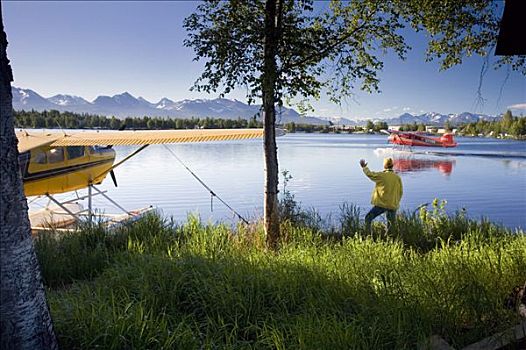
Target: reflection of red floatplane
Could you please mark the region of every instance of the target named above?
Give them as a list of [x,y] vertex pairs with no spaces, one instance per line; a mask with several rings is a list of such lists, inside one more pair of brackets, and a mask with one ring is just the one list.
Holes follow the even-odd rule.
[[457,145],[453,138],[453,134],[447,133],[439,137],[431,136],[423,132],[405,132],[393,130],[389,130],[387,131],[390,135],[388,139],[388,142],[393,144],[414,147],[413,146],[440,147],[456,147]]
[[395,158],[393,161],[393,167],[395,171],[400,172],[406,172],[421,171],[432,168],[437,169],[442,173],[446,175],[451,174],[454,165],[454,161],[448,160],[434,160],[426,159]]

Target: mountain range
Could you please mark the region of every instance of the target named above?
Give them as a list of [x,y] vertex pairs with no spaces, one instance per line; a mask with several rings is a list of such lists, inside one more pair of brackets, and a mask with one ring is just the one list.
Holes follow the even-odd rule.
[[[174,101],[167,98],[162,98],[156,103],[152,103],[141,97],[137,98],[126,92],[112,96],[99,96],[91,102],[79,96],[61,94],[45,98],[32,90],[12,87],[13,101],[13,109],[18,110],[34,110],[39,111],[55,109],[54,110],[113,116],[120,118],[148,116],[152,117],[185,118],[197,117],[202,118],[206,117],[227,119],[250,118],[256,117],[261,109],[261,105],[249,105],[237,100],[232,100],[223,98]],[[418,115],[405,113],[397,117],[376,118],[370,120],[377,121],[384,121],[391,125],[422,123],[429,125],[443,125],[447,121],[454,125],[462,123],[475,122],[481,119],[486,120],[493,120],[498,117],[465,112],[458,114],[427,113]],[[278,123],[294,122],[299,123],[321,125],[337,124],[344,125],[364,125],[367,120],[352,120],[338,117],[332,118],[305,116],[290,108],[283,107],[277,111],[277,119]]]

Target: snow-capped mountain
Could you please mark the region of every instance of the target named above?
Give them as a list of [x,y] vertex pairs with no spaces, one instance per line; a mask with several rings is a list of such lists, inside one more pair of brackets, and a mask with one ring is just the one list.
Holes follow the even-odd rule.
[[32,109],[39,110],[52,109],[56,105],[38,94],[32,90],[28,89],[13,88],[12,87],[13,103],[13,109],[20,109],[30,110]]
[[158,109],[170,110],[175,108],[174,106],[175,102],[167,98],[162,98],[156,105],[155,103],[155,108]]
[[68,95],[56,95],[47,99],[32,90],[12,87],[13,99],[13,108],[17,110],[29,110],[33,109],[38,111],[54,109],[61,111],[67,111],[91,113],[103,115],[113,115],[123,118],[129,116],[154,116],[179,118],[196,117],[248,118],[253,116],[253,106],[249,106],[237,101],[233,101],[225,99],[207,100],[185,100],[177,102],[164,98],[157,103],[152,103],[141,97],[137,98],[126,92],[112,96],[101,95],[89,102],[80,97]]
[[429,112],[431,113],[426,113],[419,116],[419,120],[420,119],[429,123],[435,124],[442,125],[450,118],[448,117],[450,116],[441,114],[434,112]]
[[351,126],[356,125],[359,123],[356,121],[341,117],[320,117],[320,119],[326,120],[333,124],[334,125],[340,125]]
[[147,106],[150,108],[155,108],[155,104],[152,103],[148,101],[142,97],[138,97],[137,99],[142,105]]
[[145,102],[149,105],[150,103],[143,99],[142,101],[134,97],[130,94],[128,92],[124,92],[124,93],[112,96],[113,97],[103,95],[98,97],[93,101],[93,105],[101,107],[109,107],[107,108],[119,107],[127,109],[146,105]]
[[[80,97],[68,95],[56,95],[47,99],[41,96],[32,90],[13,87],[13,107],[17,110],[46,110],[55,109],[61,111],[67,111],[98,114],[103,115],[112,115],[122,118],[130,116],[141,116],[180,118],[205,117],[231,119],[244,118],[252,118],[259,115],[261,105],[249,105],[237,100],[231,100],[223,98],[209,99],[184,100],[176,102],[164,97],[158,103],[152,103],[141,97],[137,98],[126,92],[112,96],[101,95],[89,102]],[[313,117],[303,117],[295,110],[283,107],[277,109],[277,121],[283,123],[292,121],[304,123],[328,125],[329,121]]]
[[493,120],[496,118],[487,115],[468,113],[470,112],[463,112],[465,113],[457,114],[453,114],[449,116],[449,120],[452,124],[456,124],[469,123],[476,122],[479,120]]
[[81,97],[77,96],[58,94],[47,99],[48,101],[56,104],[62,106],[73,106],[86,105],[91,103]]
[[[237,100],[231,100],[223,98],[174,101],[164,97],[158,103],[152,103],[141,97],[137,98],[127,92],[111,96],[99,96],[91,102],[77,96],[59,94],[49,98],[45,98],[32,90],[12,87],[13,99],[13,109],[18,110],[29,110],[33,109],[38,111],[55,109],[61,111],[70,111],[80,113],[88,113],[111,116],[122,118],[128,117],[144,117],[142,116],[177,118],[205,117],[231,119],[258,117],[261,121],[261,105],[249,105]],[[372,121],[385,121],[390,125],[413,124],[411,123],[442,126],[447,121],[454,125],[462,123],[476,122],[481,119],[486,120],[493,120],[497,118],[491,116],[466,112],[458,114],[443,114],[432,112],[419,115],[406,113],[394,118],[383,117]],[[324,125],[365,125],[367,120],[355,121],[340,117],[324,118],[313,116],[303,117],[294,109],[284,107],[276,109],[276,119],[278,123],[294,122],[298,123]]]
[[420,118],[416,117],[409,113],[405,113],[401,115],[398,118],[400,122],[400,124],[407,124],[412,123],[416,120],[420,121]]
[[[230,100],[222,98],[209,100],[203,99],[190,100],[186,99],[178,102],[174,102],[161,109],[171,111],[177,111],[177,113],[184,117],[199,116],[205,116],[219,118],[236,118],[240,117],[247,118],[253,117],[259,110],[259,106],[248,105],[236,100]],[[169,100],[164,102],[168,103]]]
[[140,98],[136,98],[127,92],[111,96],[100,95],[92,103],[92,108],[84,112],[105,115],[112,115],[123,118],[128,116],[135,117],[141,117],[146,115],[153,116],[168,116],[165,114],[155,113],[155,105],[141,97]]
[[420,124],[442,126],[447,122],[453,125],[476,122],[479,120],[494,120],[498,118],[493,116],[465,112],[458,114],[442,114],[433,112],[415,115],[409,113],[405,113],[395,118],[391,118],[381,119],[388,123],[388,125],[394,125],[411,124],[415,123]]

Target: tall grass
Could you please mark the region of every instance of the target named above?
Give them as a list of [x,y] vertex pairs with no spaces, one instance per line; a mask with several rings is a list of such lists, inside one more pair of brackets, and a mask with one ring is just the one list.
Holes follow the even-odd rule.
[[110,234],[97,228],[57,238],[46,234],[37,239],[37,250],[42,266],[54,323],[62,348],[147,349],[370,349],[415,348],[417,343],[433,334],[439,334],[456,347],[461,347],[515,324],[518,320],[514,313],[504,307],[504,300],[515,285],[524,283],[526,276],[526,236],[489,223],[469,220],[460,212],[448,218],[437,203],[433,209],[415,214],[401,215],[392,231],[387,234],[382,224],[375,225],[372,232],[366,232],[359,220],[359,211],[353,206],[343,205],[340,219],[334,223],[295,208],[295,220],[287,219],[282,224],[283,238],[278,251],[266,251],[261,225],[232,227],[203,223],[192,215],[183,225],[151,215],[134,225]]

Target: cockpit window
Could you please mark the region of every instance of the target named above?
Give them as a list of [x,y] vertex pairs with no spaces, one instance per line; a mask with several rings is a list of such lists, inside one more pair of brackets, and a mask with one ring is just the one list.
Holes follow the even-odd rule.
[[48,162],[51,163],[56,163],[63,162],[64,160],[64,149],[62,148],[53,148],[46,152],[47,154]]
[[69,161],[70,160],[84,156],[84,146],[70,146],[66,148],[68,156]]
[[40,164],[45,164],[47,163],[47,159],[46,152],[44,152],[39,149],[36,149],[31,152],[33,153],[32,155],[33,159],[31,160],[35,163]]
[[96,145],[98,146],[89,146],[90,153],[92,154],[99,153],[97,154],[108,152],[113,152],[113,151],[110,146],[102,146]]
[[29,165],[30,161],[30,151],[25,151],[27,152],[20,153],[18,158],[19,160],[20,173],[21,173],[23,178],[25,178],[27,175]]

